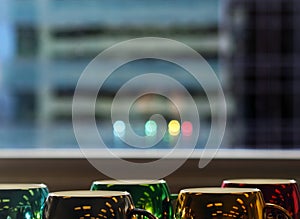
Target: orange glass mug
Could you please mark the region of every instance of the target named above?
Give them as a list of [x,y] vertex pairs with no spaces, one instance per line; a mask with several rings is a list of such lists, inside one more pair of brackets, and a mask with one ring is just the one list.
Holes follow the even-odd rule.
[[181,190],[178,197],[175,210],[175,218],[178,219],[250,219],[258,219],[281,218],[291,219],[291,217],[285,209],[275,204],[265,203],[262,193],[259,189],[245,188],[229,188],[209,187],[207,188],[194,188]]
[[155,219],[157,218],[145,210],[136,208],[134,207],[133,202],[131,196],[128,192],[114,191],[87,191],[65,191],[50,193],[47,198],[43,210],[42,219],[102,219],[100,218],[108,219],[112,218],[117,219],[125,219],[136,218],[136,214],[142,217],[146,217],[150,219]]
[[251,188],[257,188],[261,190],[263,194],[265,201],[271,203],[279,205],[285,208],[294,219],[300,219],[300,207],[299,190],[298,185],[296,181],[292,179],[229,179],[222,182],[222,187],[228,187]]

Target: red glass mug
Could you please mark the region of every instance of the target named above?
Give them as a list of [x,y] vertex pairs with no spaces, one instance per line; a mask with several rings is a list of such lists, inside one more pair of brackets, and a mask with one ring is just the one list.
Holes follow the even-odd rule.
[[257,188],[261,190],[263,194],[265,201],[271,203],[279,205],[286,209],[289,213],[294,219],[300,219],[300,206],[299,189],[296,181],[292,179],[229,179],[222,182],[222,187],[229,187],[252,188]]

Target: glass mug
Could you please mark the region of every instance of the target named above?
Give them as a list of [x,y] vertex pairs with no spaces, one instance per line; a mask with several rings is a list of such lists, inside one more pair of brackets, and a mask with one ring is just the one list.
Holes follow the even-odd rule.
[[0,184],[0,218],[11,219],[41,219],[41,210],[49,192],[46,185],[42,184]]
[[133,199],[135,206],[139,208],[145,209],[150,212],[158,218],[163,219],[169,219],[173,218],[173,208],[171,200],[177,198],[177,195],[171,195],[168,188],[167,184],[165,180],[126,180],[122,181],[116,180],[101,180],[99,181],[95,181],[92,183],[91,190],[109,190],[126,191],[130,193]]
[[144,210],[135,208],[133,204],[131,196],[128,192],[114,191],[62,191],[60,192],[50,193],[45,203],[43,211],[43,219],[99,219],[103,218],[108,219],[112,218],[117,219],[125,219],[134,218],[136,215],[145,216],[150,219],[157,219],[152,214]]
[[175,212],[175,219],[215,219],[219,218],[226,219],[255,219],[278,218],[286,218],[291,219],[291,218],[287,211],[283,208],[274,204],[265,203],[262,193],[259,189],[243,188],[225,188],[210,187],[206,188],[194,188],[181,190],[178,196]]
[[300,219],[300,214],[299,189],[296,181],[291,179],[232,179],[228,180],[224,180],[221,187],[228,187],[257,188],[261,190],[263,194],[265,201],[279,205],[285,208],[289,212],[292,217],[296,219]]

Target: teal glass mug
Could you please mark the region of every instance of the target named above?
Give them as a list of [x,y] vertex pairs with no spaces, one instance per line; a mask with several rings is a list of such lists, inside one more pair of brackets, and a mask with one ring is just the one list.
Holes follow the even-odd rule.
[[49,192],[47,186],[43,184],[0,184],[0,218],[9,219],[41,219],[41,210]]
[[43,210],[42,219],[112,219],[125,219],[136,218],[136,214],[142,217],[146,217],[150,219],[157,219],[152,214],[142,209],[138,209],[134,207],[131,196],[128,192],[114,191],[81,191],[65,191],[50,193],[45,203]]
[[161,219],[169,219],[173,218],[173,211],[172,200],[177,198],[177,195],[172,195],[169,190],[169,189],[165,180],[104,180],[100,180],[98,181],[94,181],[91,186],[91,190],[109,190],[126,191],[130,193],[133,199],[135,206],[139,208],[145,209],[150,212],[158,218]]

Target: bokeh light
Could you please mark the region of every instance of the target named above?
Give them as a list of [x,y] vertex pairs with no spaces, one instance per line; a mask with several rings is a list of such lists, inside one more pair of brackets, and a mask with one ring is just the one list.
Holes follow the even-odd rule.
[[155,136],[157,133],[157,126],[156,122],[152,120],[148,120],[145,124],[145,135],[148,136]]
[[180,123],[176,120],[171,120],[168,125],[168,129],[169,133],[171,136],[175,136],[179,135],[180,131]]
[[113,132],[116,137],[124,137],[126,129],[126,126],[124,122],[120,120],[117,120],[113,125]]
[[193,132],[193,126],[191,122],[190,121],[187,121],[183,122],[181,127],[181,131],[184,136],[191,136]]

